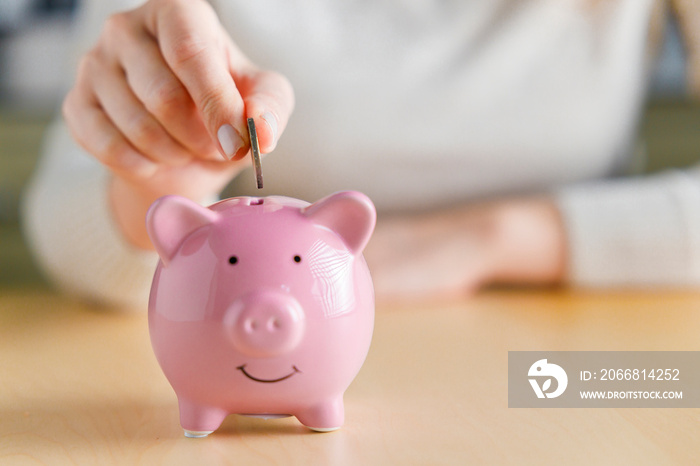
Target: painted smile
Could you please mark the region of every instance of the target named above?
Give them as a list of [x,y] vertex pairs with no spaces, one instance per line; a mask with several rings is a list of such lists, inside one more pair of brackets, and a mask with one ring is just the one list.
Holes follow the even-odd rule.
[[273,383],[280,382],[289,378],[296,374],[297,372],[301,372],[296,366],[292,366],[293,372],[290,373],[282,377],[275,379],[263,379],[257,378],[249,374],[245,369],[245,364],[236,368],[239,370],[248,378],[254,381],[264,383]]

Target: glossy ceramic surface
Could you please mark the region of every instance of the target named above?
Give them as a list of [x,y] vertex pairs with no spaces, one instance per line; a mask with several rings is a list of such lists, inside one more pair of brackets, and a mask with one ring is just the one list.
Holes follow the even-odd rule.
[[370,273],[361,254],[374,228],[376,214],[370,199],[357,192],[340,192],[313,204],[284,197],[251,198],[244,197],[225,200],[206,208],[178,196],[161,197],[151,208],[147,220],[148,232],[161,258],[154,277],[149,304],[150,335],[155,354],[179,401],[181,423],[188,436],[201,436],[215,430],[229,413],[270,416],[295,415],[302,424],[316,430],[333,430],[343,425],[343,394],[363,364],[370,344],[374,319],[374,296]]

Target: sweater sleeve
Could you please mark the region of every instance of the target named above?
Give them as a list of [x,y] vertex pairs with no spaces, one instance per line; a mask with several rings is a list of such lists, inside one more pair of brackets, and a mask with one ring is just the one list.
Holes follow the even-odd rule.
[[683,171],[674,170],[646,177],[594,183],[563,188],[556,196],[564,221],[569,243],[569,278],[572,283],[585,286],[641,286],[660,285],[700,286],[700,166]]
[[[114,218],[108,197],[109,172],[72,139],[64,122],[59,117],[49,129],[44,138],[41,158],[30,181],[23,194],[22,211],[23,230],[36,261],[51,281],[61,290],[101,304],[125,308],[146,309],[151,280],[158,260],[157,253],[136,248],[123,237]],[[115,12],[140,6],[145,0],[117,0],[109,2],[98,0],[84,0],[81,4],[77,17],[70,62],[71,76],[81,55],[97,41],[106,19]],[[215,202],[216,197],[204,201]]]
[[35,259],[51,280],[62,290],[99,303],[120,307],[145,309],[150,285],[158,256],[153,252],[140,250],[134,247],[123,238],[112,216],[107,193],[109,175],[101,165],[76,145],[62,122],[56,122],[47,132],[43,157],[24,193],[23,210],[23,226]]
[[[136,249],[123,238],[111,214],[107,190],[109,175],[103,167],[73,141],[64,123],[58,118],[44,136],[41,158],[30,181],[23,194],[22,220],[24,232],[35,259],[49,279],[62,290],[102,304],[131,308],[145,308],[151,281],[157,260],[156,253]],[[66,83],[70,82],[79,57],[95,43],[108,16],[116,11],[132,8],[141,4],[143,0],[119,0],[112,2],[88,0],[82,2],[76,20],[71,55]]]

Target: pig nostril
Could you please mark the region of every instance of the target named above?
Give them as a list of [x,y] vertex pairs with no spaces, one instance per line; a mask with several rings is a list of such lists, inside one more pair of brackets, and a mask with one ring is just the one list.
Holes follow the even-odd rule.
[[245,329],[248,333],[253,332],[256,330],[258,325],[256,320],[254,319],[246,319],[245,324],[244,322]]
[[284,293],[269,291],[249,294],[238,299],[231,304],[225,317],[226,330],[227,336],[236,349],[247,355],[257,357],[270,357],[286,353],[297,348],[304,334],[305,326],[305,316],[300,304],[293,298]]
[[273,331],[280,329],[281,325],[281,323],[278,318],[274,317],[268,321],[268,330]]

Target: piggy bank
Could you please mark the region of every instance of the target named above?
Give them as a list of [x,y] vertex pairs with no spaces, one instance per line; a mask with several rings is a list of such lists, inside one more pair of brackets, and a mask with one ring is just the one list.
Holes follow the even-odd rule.
[[147,216],[147,231],[160,257],[151,288],[149,307],[150,338],[157,360],[177,395],[181,424],[187,437],[203,437],[217,429],[228,414],[236,413],[270,418],[292,415],[313,431],[337,430],[344,422],[343,394],[360,369],[370,346],[374,320],[374,293],[370,274],[362,253],[374,229],[377,212],[368,197],[356,192],[340,192],[312,204],[286,197],[240,197],[224,200],[206,208],[179,196],[164,196],[152,205]]

